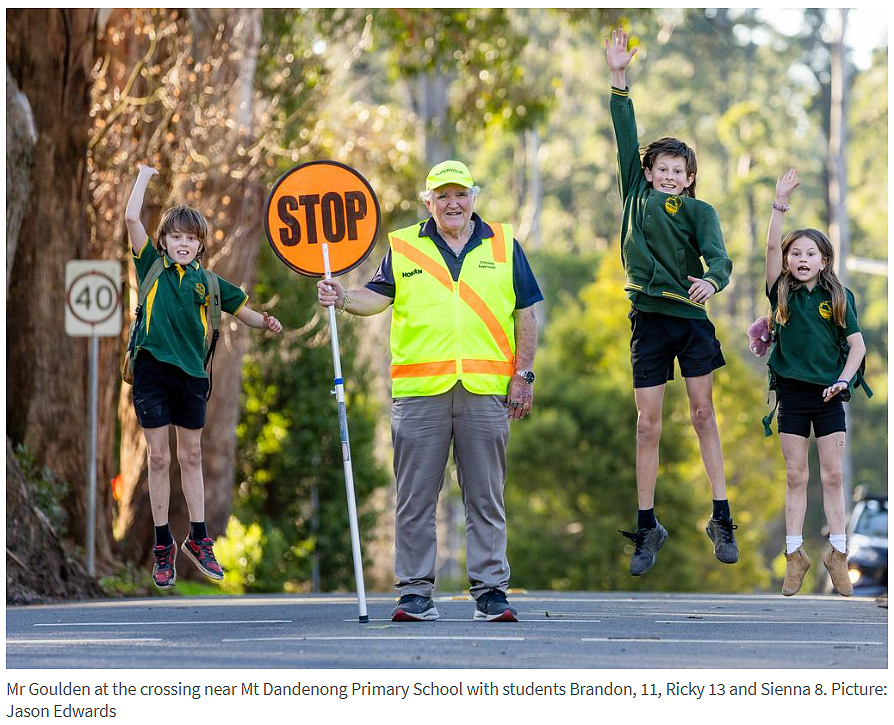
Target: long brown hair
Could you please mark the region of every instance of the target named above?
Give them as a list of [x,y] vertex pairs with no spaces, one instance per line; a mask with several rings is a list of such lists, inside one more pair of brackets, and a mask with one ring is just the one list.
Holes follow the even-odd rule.
[[775,320],[778,324],[786,324],[789,318],[788,296],[790,292],[799,288],[802,284],[794,279],[788,266],[786,257],[791,246],[798,239],[806,237],[815,243],[823,258],[824,267],[819,273],[817,283],[829,292],[832,298],[832,317],[837,325],[844,327],[846,310],[846,295],[844,287],[834,271],[834,249],[828,238],[821,232],[814,228],[793,230],[784,237],[781,247],[783,264],[778,287],[778,301]]

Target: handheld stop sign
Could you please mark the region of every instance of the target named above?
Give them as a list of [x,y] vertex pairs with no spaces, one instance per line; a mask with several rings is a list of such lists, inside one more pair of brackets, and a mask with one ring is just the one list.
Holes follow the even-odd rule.
[[380,223],[380,207],[372,187],[358,171],[337,161],[323,160],[305,163],[292,168],[276,182],[268,199],[265,218],[265,226],[268,239],[275,253],[292,270],[305,276],[326,277],[322,245],[328,245],[332,276],[339,276],[359,265],[371,252],[375,245]]
[[[265,217],[265,228],[271,247],[284,264],[301,275],[328,279],[345,273],[357,266],[369,255],[375,244],[380,222],[380,209],[377,198],[371,186],[361,174],[347,165],[332,160],[322,160],[305,163],[292,168],[277,181],[268,198]],[[368,623],[358,524],[342,374],[338,341],[335,307],[328,307],[334,374],[334,393],[337,403],[343,462],[360,622]]]

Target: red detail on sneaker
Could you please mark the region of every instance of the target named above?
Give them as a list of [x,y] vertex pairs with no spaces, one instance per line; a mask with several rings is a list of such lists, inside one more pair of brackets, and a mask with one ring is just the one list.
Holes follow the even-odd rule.
[[221,581],[224,577],[224,571],[216,559],[213,552],[213,540],[207,537],[198,541],[190,539],[184,541],[181,549],[193,562],[202,573],[210,578]]
[[161,589],[166,589],[171,587],[175,584],[176,578],[175,560],[176,556],[176,542],[172,541],[171,545],[165,546],[158,545],[153,548],[153,554],[155,558],[155,562],[153,566],[152,575],[153,582],[155,586]]

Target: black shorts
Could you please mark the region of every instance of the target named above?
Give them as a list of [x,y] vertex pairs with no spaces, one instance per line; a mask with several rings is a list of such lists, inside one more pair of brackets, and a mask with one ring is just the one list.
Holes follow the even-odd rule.
[[846,431],[845,414],[842,400],[839,393],[828,402],[823,402],[823,391],[827,386],[790,379],[777,376],[778,424],[778,433],[787,433],[809,438],[812,424],[815,437],[819,438],[833,433]]
[[156,428],[171,424],[190,429],[201,429],[205,426],[206,406],[206,396],[209,386],[208,379],[191,376],[175,365],[159,361],[145,350],[139,350],[135,361],[132,399],[139,424],[144,428]]
[[632,308],[629,314],[632,332],[630,345],[634,389],[662,385],[674,378],[674,359],[678,359],[682,376],[686,378],[706,375],[725,364],[713,325],[708,319],[692,319],[639,310]]

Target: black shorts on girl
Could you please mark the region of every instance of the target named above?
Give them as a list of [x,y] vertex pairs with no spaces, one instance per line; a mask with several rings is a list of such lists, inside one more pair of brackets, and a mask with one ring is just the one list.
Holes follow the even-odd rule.
[[704,376],[725,365],[719,342],[716,338],[714,325],[707,319],[696,319],[679,317],[632,308],[628,316],[631,322],[632,335],[630,345],[634,388],[654,387],[674,379],[674,359],[678,359],[682,376],[686,378]]
[[819,438],[833,433],[846,431],[844,406],[839,393],[828,402],[823,402],[823,392],[828,386],[821,385],[777,376],[778,424],[778,433],[787,433],[809,438],[812,424],[815,437]]
[[144,428],[157,428],[171,424],[188,429],[201,429],[205,426],[206,396],[209,386],[209,379],[190,376],[177,366],[157,360],[147,350],[140,350],[135,361],[132,397],[138,422]]

